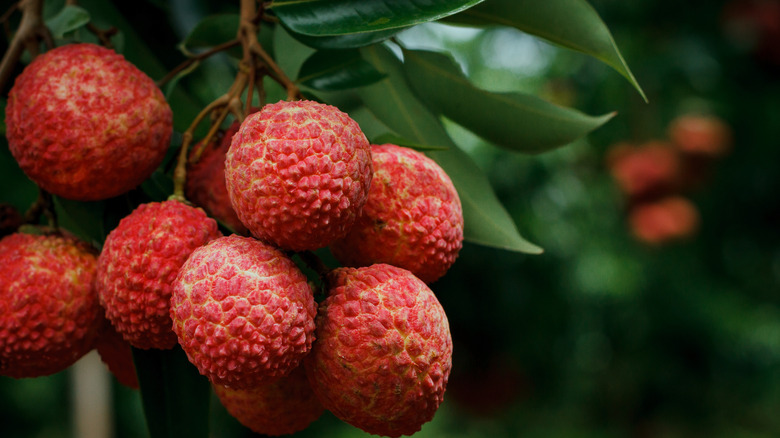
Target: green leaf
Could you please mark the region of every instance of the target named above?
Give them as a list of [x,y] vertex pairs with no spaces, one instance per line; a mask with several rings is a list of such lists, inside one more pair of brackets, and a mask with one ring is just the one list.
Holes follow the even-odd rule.
[[239,14],[219,14],[205,17],[194,27],[181,44],[186,53],[195,48],[202,48],[215,46],[236,39],[240,20]]
[[375,84],[359,89],[358,93],[371,111],[387,126],[401,136],[423,144],[448,146],[448,151],[430,151],[426,154],[436,161],[451,178],[459,194],[463,208],[466,240],[483,245],[521,252],[538,254],[543,250],[522,237],[511,217],[501,204],[484,174],[468,155],[455,145],[444,129],[439,119],[429,112],[416,98],[404,79],[402,63],[386,48],[381,46],[373,46],[361,50],[362,56],[379,71],[389,76]]
[[133,348],[133,355],[140,386],[142,402],[149,432],[151,438],[207,438],[209,434],[208,418],[209,414],[210,385],[207,379],[198,373],[197,368],[189,362],[183,350],[177,345],[174,349],[168,350],[149,349],[143,350]]
[[646,96],[622,56],[607,26],[601,19],[595,9],[586,0],[490,0],[451,17],[451,21],[475,25],[503,25],[513,27],[525,32],[542,38],[567,48],[595,57],[613,68],[626,78],[647,102]]
[[54,38],[61,39],[64,35],[85,25],[90,22],[90,14],[84,9],[78,6],[66,5],[54,16],[46,20],[45,23]]
[[402,28],[375,31],[333,36],[309,36],[290,31],[291,35],[300,42],[312,48],[328,50],[360,48],[380,42],[385,40],[406,29],[406,27]]
[[512,150],[529,153],[539,153],[570,143],[603,124],[613,117],[614,113],[596,117],[589,116],[575,110],[557,106],[532,95],[516,93],[493,93],[478,88],[471,84],[454,61],[443,54],[425,51],[404,50],[404,66],[407,79],[420,98],[431,108],[489,141]]
[[367,85],[381,80],[384,76],[362,58],[357,50],[350,50],[346,51],[320,51],[316,52],[304,62],[298,77],[298,82],[315,90],[330,91],[338,91]]
[[437,20],[464,10],[483,0],[375,0],[371,1],[359,0],[275,0],[270,3],[269,7],[289,30],[299,34],[313,36],[331,36],[352,34],[402,28],[421,23]]
[[392,144],[411,148],[417,150],[422,151],[449,150],[448,146],[427,145],[412,141],[392,133],[385,133],[373,139],[372,144],[380,145],[385,144]]
[[102,219],[106,206],[104,201],[83,202],[70,200],[57,196],[53,196],[54,205],[58,220],[58,225],[89,242],[103,243],[107,232],[103,227],[103,223]]

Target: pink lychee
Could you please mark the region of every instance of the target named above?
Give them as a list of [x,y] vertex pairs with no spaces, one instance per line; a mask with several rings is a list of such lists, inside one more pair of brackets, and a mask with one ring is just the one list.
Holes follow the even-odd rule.
[[172,132],[172,112],[163,95],[152,79],[112,50],[92,44],[84,43],[62,46],[37,57],[18,77],[9,93],[6,114],[7,135],[10,151],[26,175],[46,191],[74,200],[99,200],[119,195],[136,187],[154,171],[164,158]]
[[97,261],[96,250],[74,238],[57,235],[34,235],[15,233],[0,239],[0,374],[17,378],[44,376],[64,370],[92,349],[101,320],[101,310],[94,287],[94,280]]
[[225,174],[228,192],[237,215],[255,237],[284,249],[299,251],[323,247],[344,236],[353,224],[365,202],[371,181],[372,169],[369,143],[356,122],[335,107],[311,101],[280,102],[264,106],[261,111],[247,117],[232,140],[225,164]]
[[464,224],[461,204],[458,194],[449,177],[439,165],[421,153],[408,148],[386,144],[372,147],[374,174],[367,201],[356,223],[346,237],[330,245],[334,256],[343,264],[349,266],[368,266],[375,263],[385,263],[407,269],[427,283],[431,283],[443,276],[455,261],[462,246]]
[[451,368],[452,344],[447,318],[441,305],[426,284],[406,270],[385,264],[359,268],[337,268],[327,276],[328,296],[320,305],[317,320],[317,340],[305,362],[306,370],[313,389],[325,408],[344,421],[369,433],[396,437],[416,433],[425,422],[431,421],[442,400]]
[[292,371],[309,351],[312,345],[316,310],[313,293],[304,275],[290,258],[277,249],[253,238],[233,235],[217,239],[194,251],[181,269],[174,285],[170,313],[179,342],[189,359],[212,383],[238,389],[248,389],[286,375]]
[[95,343],[95,347],[102,361],[119,383],[130,388],[135,389],[139,389],[139,384],[133,359],[131,347],[113,327],[109,321],[101,315],[102,323]]
[[189,206],[181,202],[172,200],[159,203],[155,202],[141,205],[121,221],[117,227],[109,233],[99,258],[97,278],[97,285],[101,303],[106,311],[106,316],[123,338],[136,348],[145,349],[171,349],[177,344],[177,338],[172,329],[169,313],[170,299],[174,280],[180,268],[192,251],[221,235],[214,220],[206,216],[202,209]]

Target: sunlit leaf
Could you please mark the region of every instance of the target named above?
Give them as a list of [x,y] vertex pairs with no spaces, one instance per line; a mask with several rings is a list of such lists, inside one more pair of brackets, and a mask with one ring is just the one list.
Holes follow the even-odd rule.
[[270,2],[269,8],[275,13],[286,27],[295,33],[312,36],[331,36],[353,34],[402,28],[421,23],[437,20],[464,10],[483,0],[374,0],[370,1],[358,0],[276,0]]
[[585,0],[490,0],[450,17],[449,20],[474,25],[503,25],[513,27],[525,32],[545,39],[559,45],[593,56],[615,69],[629,81],[646,101],[646,96],[620,53],[611,33],[594,8]]
[[468,241],[488,246],[529,253],[540,253],[542,249],[522,238],[511,217],[501,204],[484,174],[468,155],[455,145],[444,129],[440,121],[418,101],[404,79],[401,63],[386,47],[375,46],[361,50],[363,57],[379,71],[389,76],[375,84],[357,90],[368,108],[387,126],[401,136],[423,144],[449,146],[447,151],[429,151],[425,153],[440,165],[451,178],[459,194],[463,206],[465,226],[465,236]]
[[85,25],[90,22],[90,15],[88,11],[78,6],[66,5],[55,15],[44,22],[54,38],[61,39],[64,35]]
[[298,80],[301,84],[317,90],[328,91],[336,91],[368,85],[382,79],[383,75],[361,57],[357,49],[347,51],[318,51],[306,60],[301,69]]
[[407,79],[420,98],[436,112],[444,115],[491,142],[516,151],[531,153],[543,152],[572,142],[608,121],[614,114],[592,117],[575,110],[557,106],[532,95],[517,93],[494,93],[480,89],[471,84],[454,61],[445,55],[433,52],[404,50],[404,66]]

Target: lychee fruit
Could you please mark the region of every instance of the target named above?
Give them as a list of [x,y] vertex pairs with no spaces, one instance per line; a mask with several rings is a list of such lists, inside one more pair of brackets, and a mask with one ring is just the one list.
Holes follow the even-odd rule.
[[15,233],[0,239],[0,374],[16,378],[45,376],[64,370],[92,349],[99,328],[101,311],[94,285],[97,257],[95,250],[77,239],[58,235],[35,235]]
[[106,316],[123,338],[138,349],[171,349],[177,344],[177,338],[172,329],[169,308],[173,284],[179,269],[194,250],[211,240],[221,236],[215,220],[206,216],[202,209],[189,206],[181,202],[172,200],[159,203],[155,202],[141,205],[121,221],[108,235],[98,261],[97,286],[101,303],[106,311]]
[[455,261],[462,246],[464,224],[461,204],[458,194],[449,177],[440,166],[420,152],[390,144],[372,146],[372,154],[374,173],[367,201],[356,223],[346,237],[331,244],[331,251],[342,264],[353,267],[384,263],[407,269],[426,283],[431,283],[443,276]]
[[[211,143],[204,148],[202,153],[198,160],[188,162],[185,192],[187,199],[204,209],[208,214],[224,224],[238,234],[246,235],[248,231],[236,214],[231,204],[225,181],[225,159],[233,135],[237,132],[240,124],[235,121],[224,133],[220,139]],[[202,145],[199,142],[192,150],[191,158]]]
[[711,157],[720,157],[728,153],[731,147],[732,139],[731,128],[722,120],[714,116],[704,115],[687,114],[676,118],[671,122],[668,129],[670,139],[675,146],[687,154]]
[[280,102],[263,106],[262,110],[247,117],[233,138],[225,164],[225,174],[228,191],[232,204],[238,216],[255,237],[284,249],[298,251],[311,250],[326,246],[345,235],[353,224],[366,200],[372,176],[371,152],[368,141],[356,122],[335,107],[311,101]]
[[452,342],[447,318],[441,305],[426,284],[406,270],[385,264],[359,268],[337,268],[327,275],[328,296],[320,305],[317,320],[316,342],[304,363],[313,389],[325,408],[344,421],[369,433],[394,437],[415,433],[426,422],[431,420],[442,401],[451,368]]
[[18,77],[9,93],[6,111],[7,134],[10,151],[28,177],[48,192],[73,200],[99,200],[119,195],[136,187],[154,171],[164,158],[172,132],[172,112],[163,95],[152,79],[112,50],[83,42],[56,48],[36,58]]
[[102,321],[95,344],[95,347],[102,361],[117,380],[121,384],[130,388],[135,389],[139,389],[139,384],[133,359],[131,347],[113,327],[107,319],[101,316]]
[[633,207],[629,213],[629,222],[632,232],[637,239],[649,245],[658,245],[683,239],[694,235],[698,228],[700,220],[697,208],[688,200],[680,196],[674,195],[655,201],[642,203]]
[[288,375],[250,389],[233,389],[218,385],[212,385],[220,401],[230,415],[237,419],[241,424],[258,434],[274,436],[291,434],[303,430],[322,415],[324,409],[312,390],[303,367],[299,366]]
[[660,141],[651,141],[638,146],[633,146],[623,143],[613,146],[608,155],[607,162],[610,172],[622,192],[631,198],[655,197],[661,194],[671,193],[679,187],[682,166],[679,154],[670,144]]
[[279,250],[254,238],[232,235],[217,239],[194,251],[181,269],[175,281],[170,313],[179,342],[189,359],[212,383],[238,389],[249,389],[290,373],[310,350],[314,337],[316,306],[311,288],[306,278],[292,260]]

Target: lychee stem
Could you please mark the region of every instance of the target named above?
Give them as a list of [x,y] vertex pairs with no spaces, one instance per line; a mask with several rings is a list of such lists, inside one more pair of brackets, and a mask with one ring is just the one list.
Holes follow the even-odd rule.
[[39,195],[37,199],[29,209],[25,212],[24,219],[25,223],[30,224],[34,224],[38,223],[41,214],[43,214],[47,217],[50,228],[58,229],[58,221],[53,206],[53,202],[51,194],[42,189],[39,188]]
[[218,45],[206,51],[201,53],[190,55],[187,60],[186,60],[174,68],[161,79],[157,81],[157,86],[161,87],[175,77],[179,73],[192,65],[193,63],[201,61],[211,56],[239,45],[240,41],[238,39],[234,39]]
[[310,268],[324,281],[327,275],[332,269],[326,265],[318,255],[311,251],[302,251],[297,253],[303,262]]
[[42,18],[43,0],[20,0],[16,8],[22,12],[22,17],[17,31],[10,43],[8,48],[0,62],[0,90],[4,89],[5,85],[11,76],[15,67],[19,60],[26,46],[30,53],[34,56],[38,54],[38,40],[44,40],[49,48],[53,46],[53,40],[49,31]]

